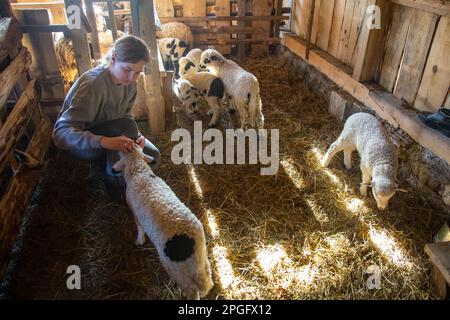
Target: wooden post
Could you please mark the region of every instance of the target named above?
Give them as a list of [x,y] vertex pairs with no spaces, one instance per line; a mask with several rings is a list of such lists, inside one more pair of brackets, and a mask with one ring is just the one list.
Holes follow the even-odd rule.
[[147,85],[153,98],[153,103],[149,103],[148,108],[148,115],[150,128],[153,135],[161,133],[165,131],[165,108],[162,94],[161,81],[159,70],[158,52],[156,38],[156,29],[154,17],[154,11],[153,0],[138,0],[138,8],[139,22],[140,36],[147,44],[150,50],[150,61],[145,70]]
[[[276,0],[276,8],[275,15],[278,16],[282,15],[282,12],[283,0]],[[276,20],[275,22],[274,31],[274,37],[275,37],[279,36],[280,28],[280,20]]]
[[[270,16],[272,12],[273,8],[273,0],[253,0],[253,9],[252,7],[253,16]],[[253,35],[253,39],[258,40],[266,39],[270,37],[270,29],[271,21],[253,21],[252,26],[260,28],[264,30],[264,33],[260,35]],[[251,52],[252,56],[261,56],[268,55],[269,51],[269,47],[268,44],[260,44],[256,45],[254,43],[251,47]]]
[[308,25],[306,37],[307,43],[306,48],[305,59],[308,60],[309,60],[309,54],[311,46],[311,38],[313,25],[315,8],[315,0],[311,0],[310,9],[310,13],[308,19]]
[[86,4],[86,14],[92,29],[91,35],[90,35],[93,54],[94,59],[97,60],[101,58],[99,42],[97,24],[92,0],[85,0]]
[[[229,16],[231,11],[230,10],[231,5],[229,0],[216,0],[215,12],[216,16]],[[229,45],[225,45],[221,46],[216,46],[217,50],[223,54],[230,54],[231,52],[231,46]],[[230,34],[217,34],[216,37],[217,40],[229,40],[230,38]],[[230,26],[230,21],[226,21],[222,22],[216,22],[215,25],[217,27],[226,26],[224,27]]]
[[113,3],[113,0],[108,0],[107,4],[108,6],[108,8],[109,22],[112,34],[113,40],[113,41],[117,40],[118,36],[116,24],[115,19]]
[[[238,44],[238,60],[241,64],[242,63],[244,62],[246,53],[245,52],[246,44],[242,42]],[[241,17],[245,16],[246,8],[245,0],[238,0],[238,16]],[[245,27],[245,21],[238,21],[238,26],[241,28]],[[238,34],[237,36],[238,40],[242,40],[245,39],[245,34]]]
[[[30,49],[32,60],[32,65],[29,67],[33,78],[38,79],[42,87],[42,98],[50,100],[59,99],[59,100],[64,99],[64,83],[58,65],[52,37],[50,33],[32,33],[24,36],[23,41],[24,45]],[[35,25],[49,25],[50,21],[47,9],[29,9],[21,11],[23,18],[21,22],[24,24]]]

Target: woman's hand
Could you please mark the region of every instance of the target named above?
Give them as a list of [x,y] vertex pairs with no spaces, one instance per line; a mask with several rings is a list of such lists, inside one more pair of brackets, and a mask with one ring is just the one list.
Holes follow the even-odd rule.
[[117,137],[102,137],[100,141],[100,146],[101,144],[102,148],[110,150],[127,152],[131,152],[133,146],[135,142],[131,139],[125,136],[119,136]]
[[140,133],[137,139],[136,139],[135,143],[139,145],[141,149],[143,149],[145,145],[145,137],[141,134]]

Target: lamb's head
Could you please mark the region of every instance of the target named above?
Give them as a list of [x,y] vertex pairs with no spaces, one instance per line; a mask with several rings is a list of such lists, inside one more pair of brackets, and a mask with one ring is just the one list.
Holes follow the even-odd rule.
[[177,81],[174,86],[174,92],[177,97],[181,100],[186,109],[191,112],[193,111],[192,108],[195,109],[196,107],[197,102],[197,98],[199,95],[198,91],[192,84],[192,83],[187,80],[183,79]]
[[380,210],[384,210],[387,208],[389,200],[393,197],[396,192],[397,188],[396,182],[389,178],[385,177],[373,177],[372,182],[372,193],[377,203],[377,205]]
[[120,160],[114,164],[112,168],[117,172],[122,171],[126,168],[130,166],[128,165],[133,162],[137,159],[141,159],[145,161],[147,163],[152,163],[154,159],[144,153],[142,148],[141,148],[136,144],[135,143],[130,152],[125,152],[121,151],[119,152]]
[[200,65],[201,57],[203,50],[199,49],[200,48],[196,48],[191,50],[190,50],[186,56],[187,57],[196,65],[198,66]]
[[189,58],[187,57],[183,57],[179,59],[179,75],[182,77],[187,74],[193,73],[197,72],[197,68],[196,64]]
[[217,51],[213,49],[207,49],[202,53],[200,61],[200,67],[203,69],[216,69],[220,68],[220,67],[226,59]]

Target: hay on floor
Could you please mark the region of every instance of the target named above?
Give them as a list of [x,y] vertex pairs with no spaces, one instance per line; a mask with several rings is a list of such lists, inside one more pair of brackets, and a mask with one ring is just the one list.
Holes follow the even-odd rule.
[[[447,216],[414,191],[396,194],[386,211],[378,211],[372,197],[362,198],[358,192],[361,176],[356,153],[352,171],[345,170],[341,155],[336,156],[328,169],[320,168],[318,160],[342,129],[339,123],[327,113],[325,98],[320,94],[312,92],[287,63],[277,56],[248,62],[244,67],[259,78],[267,129],[280,129],[280,168],[275,176],[260,176],[260,165],[174,165],[170,160],[171,151],[176,142],[170,141],[170,132],[152,138],[163,154],[163,162],[157,172],[204,223],[215,287],[206,298],[213,299],[426,299],[437,297],[430,284],[430,266],[422,249]],[[110,201],[101,178],[101,170],[93,165],[75,162],[58,155],[48,162],[40,199],[31,210],[29,224],[11,281],[11,296],[25,298],[160,299],[180,299],[181,292],[165,273],[159,263],[156,251],[148,241],[143,248],[136,248],[133,243],[136,233],[132,216],[126,205]],[[72,292],[65,289],[66,269],[69,264],[79,264],[83,273],[83,290]],[[179,126],[192,130],[192,120],[201,119],[206,129],[208,117],[201,114],[188,117],[180,111],[177,116]],[[366,284],[369,276],[378,269],[381,273],[381,288],[370,290]],[[218,127],[223,130],[232,126],[234,116],[226,113]],[[141,129],[148,132],[147,124],[141,123]]]

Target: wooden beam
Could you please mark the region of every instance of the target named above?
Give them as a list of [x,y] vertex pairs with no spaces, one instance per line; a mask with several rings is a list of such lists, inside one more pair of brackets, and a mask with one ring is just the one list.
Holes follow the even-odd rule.
[[[30,66],[30,70],[32,77],[38,80],[42,86],[42,97],[46,99],[55,99],[64,98],[64,82],[60,72],[54,47],[54,43],[51,33],[32,33],[24,35],[23,45],[30,49],[32,63]],[[49,26],[50,22],[48,10],[46,9],[29,9],[21,11],[23,18],[21,22],[25,25],[36,25]]]
[[383,41],[387,33],[388,23],[388,15],[390,11],[390,4],[388,0],[369,0],[367,4],[377,6],[381,9],[381,19],[380,23],[381,29],[372,29],[368,28],[368,23],[372,21],[372,15],[366,14],[361,27],[359,38],[355,53],[356,57],[353,75],[354,79],[361,82],[371,80],[375,78],[382,57],[383,51],[379,49],[382,48]]
[[10,51],[17,47],[21,43],[22,35],[20,24],[14,16],[12,17],[8,17],[0,18],[0,63],[9,55]]
[[444,16],[450,17],[450,1],[446,0],[389,0],[393,3],[421,10],[439,15]]
[[[230,15],[231,7],[229,0],[216,0],[215,7],[215,15],[218,16],[228,16]],[[225,55],[227,55],[231,53],[231,46],[229,45],[221,45],[216,48],[218,51]],[[229,21],[222,21],[220,22],[215,22],[215,27],[217,28],[221,27],[225,28],[230,27],[231,22]],[[231,35],[226,33],[219,33],[221,34],[216,34],[216,39],[220,41],[221,40],[227,40],[231,38]]]
[[[349,93],[356,99],[360,101],[373,110],[382,118],[395,128],[401,128],[413,139],[420,145],[430,150],[435,154],[450,164],[450,139],[421,123],[417,116],[417,112],[403,107],[402,101],[391,94],[387,92],[379,90],[376,91],[357,81],[339,67],[332,63],[326,58],[327,54],[322,53],[320,49],[312,49],[310,55],[309,63]],[[283,39],[285,46],[289,48],[292,52],[304,59],[306,51],[306,45],[302,39],[296,36],[285,34]]]
[[[274,0],[253,0],[253,5],[252,12],[257,16],[271,16],[273,9],[274,4]],[[253,21],[252,24],[253,27],[262,28],[266,34],[264,35],[255,34],[252,38],[255,40],[260,40],[265,38],[270,37],[271,27],[271,21]],[[266,56],[269,52],[269,48],[267,44],[252,44],[251,49],[251,56]]]
[[267,38],[258,40],[250,39],[240,39],[242,40],[237,39],[215,40],[199,41],[198,44],[201,45],[214,45],[237,44],[241,43],[248,44],[277,44],[281,42],[282,41],[278,38]]
[[[276,0],[276,2],[275,9],[276,7],[275,14],[276,16],[280,16],[284,14],[282,13],[290,13],[290,8],[283,8],[283,0]],[[274,28],[274,36],[279,36],[280,32],[280,21],[275,21]],[[289,12],[284,12],[283,9],[289,9]]]
[[[246,49],[244,42],[240,42],[239,46],[238,47],[238,59],[239,63],[243,63],[245,59]],[[238,8],[238,17],[245,17],[246,11],[246,5],[245,0],[238,0],[237,6]],[[238,28],[242,28],[246,27],[244,21],[240,20],[238,22]],[[241,34],[237,34],[237,39],[240,41],[245,39],[245,36]]]
[[265,30],[260,28],[249,26],[230,26],[208,27],[192,26],[190,27],[193,33],[216,34],[253,34],[257,33],[260,34],[265,33]]
[[289,16],[246,16],[240,17],[242,16],[230,17],[232,16],[226,17],[210,17],[202,16],[200,17],[183,17],[165,18],[161,18],[161,23],[174,22],[192,22],[215,21],[256,21],[260,20],[264,21],[271,20],[275,21],[278,20],[289,20]]
[[91,42],[93,54],[94,59],[97,60],[101,58],[99,41],[98,34],[96,19],[92,0],[85,0],[87,18],[92,28],[92,31],[90,35]]
[[0,174],[5,169],[6,163],[17,142],[19,141],[26,129],[26,126],[37,106],[37,104],[40,98],[40,88],[36,81],[37,80],[32,80],[22,94],[0,130]]
[[21,29],[23,33],[43,33],[62,32],[68,32],[69,30],[70,29],[66,25],[60,24],[56,25],[23,25],[22,24]]
[[10,64],[4,71],[0,73],[0,119],[6,109],[6,103],[9,96],[13,88],[16,84],[19,79],[23,76],[25,71],[31,63],[31,56],[26,48],[22,48],[19,54]]
[[165,108],[163,99],[159,69],[159,65],[158,52],[156,40],[156,29],[154,17],[154,11],[153,0],[138,0],[138,9],[140,29],[140,36],[147,44],[150,50],[150,62],[145,71],[147,83],[153,97],[155,103],[149,103],[148,108],[149,123],[152,134],[158,134],[165,131]]
[[305,59],[308,60],[309,60],[309,56],[311,45],[311,40],[313,24],[314,19],[315,5],[315,0],[311,0],[310,6],[310,10],[308,18],[308,24],[306,36],[307,45],[306,46]]
[[442,299],[445,299],[446,291],[446,286],[450,286],[450,242],[441,242],[439,243],[434,243],[425,245],[425,252],[428,256],[430,261],[433,265],[436,270],[439,274],[438,276],[442,278],[442,282],[437,279],[440,282],[438,290]]
[[117,40],[118,36],[115,18],[114,11],[113,3],[112,0],[108,0],[107,4],[108,6],[109,25],[112,33],[113,41]]

